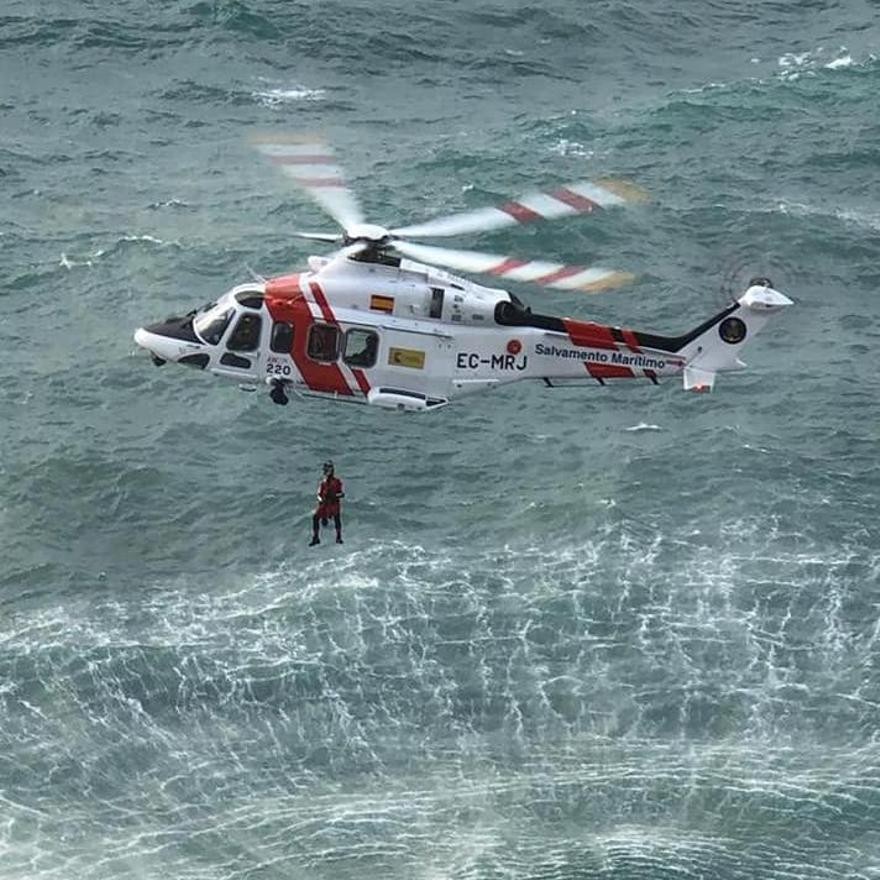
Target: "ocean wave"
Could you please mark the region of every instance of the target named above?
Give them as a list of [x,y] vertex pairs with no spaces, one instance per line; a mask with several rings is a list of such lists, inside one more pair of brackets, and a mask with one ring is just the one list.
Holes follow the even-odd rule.
[[66,269],[71,269],[81,267],[91,267],[106,257],[111,256],[128,247],[140,245],[153,246],[163,248],[168,247],[181,248],[180,241],[167,241],[148,234],[127,234],[119,237],[111,244],[106,247],[96,249],[84,254],[62,252],[59,265]]
[[770,209],[786,215],[805,217],[815,216],[832,218],[846,224],[870,231],[880,231],[880,213],[856,208],[833,207],[825,205],[818,205],[788,200],[782,200],[771,205]]
[[105,250],[99,249],[88,255],[76,256],[78,255],[68,256],[67,252],[62,252],[59,263],[63,268],[68,269],[79,267],[91,267],[104,255]]
[[[874,54],[867,54],[858,61],[844,46],[834,53],[820,47],[815,50],[797,53],[793,52],[783,54],[776,59],[776,71],[770,76],[756,72],[747,76],[721,81],[711,81],[695,86],[679,89],[671,93],[669,97],[673,100],[678,96],[707,96],[707,100],[713,100],[716,93],[734,93],[739,89],[750,88],[765,88],[775,82],[796,82],[802,77],[818,77],[824,70],[831,71],[851,70],[857,72],[867,72],[875,67],[877,59]],[[750,65],[761,65],[761,59],[754,57],[749,60]]]
[[[114,713],[114,693],[134,696],[156,721],[187,712],[221,711],[228,720],[256,705],[275,712],[292,712],[299,703],[327,698],[350,714],[361,704],[373,706],[374,724],[392,718],[405,727],[415,724],[427,738],[443,735],[427,718],[446,713],[464,729],[480,734],[499,724],[527,740],[589,733],[606,736],[706,733],[769,736],[793,733],[788,692],[805,687],[797,702],[802,733],[820,731],[832,704],[835,718],[868,719],[872,710],[856,701],[859,677],[851,675],[877,639],[875,621],[845,614],[867,560],[841,550],[835,554],[817,546],[786,552],[773,531],[744,520],[726,524],[731,549],[720,554],[704,536],[690,537],[629,515],[616,504],[590,546],[512,547],[488,557],[473,551],[462,555],[394,540],[316,554],[243,578],[233,575],[199,586],[179,577],[131,598],[79,601],[6,617],[0,630],[6,656],[19,664],[13,701],[65,666],[71,692],[98,714]],[[768,588],[777,572],[797,573],[798,589],[792,593]],[[689,667],[686,688],[677,665],[682,652],[700,662]],[[394,667],[396,690],[389,689],[380,670]],[[648,677],[659,686],[640,693],[636,684]],[[676,547],[675,571],[667,570],[664,559]],[[817,655],[812,660],[797,653],[807,643]],[[95,674],[104,685],[102,691],[90,693]]]
[[[868,53],[877,15],[864,4],[692,4],[678,10],[627,0],[614,4],[451,4],[415,7],[246,0],[49,4],[12,0],[0,23],[8,81],[3,111],[0,321],[7,354],[0,390],[0,477],[0,875],[35,880],[167,877],[461,878],[870,877],[880,816],[878,550],[877,380],[868,365],[880,327],[873,313],[878,267],[876,63]],[[523,290],[534,310],[672,333],[708,317],[720,302],[710,267],[732,250],[736,285],[766,271],[797,300],[712,398],[639,382],[550,392],[534,382],[495,391],[422,421],[296,398],[284,409],[197,371],[154,366],[132,340],[134,328],[216,297],[248,263],[280,271],[311,251],[289,237],[303,219],[303,200],[252,162],[245,133],[288,113],[338,140],[369,217],[388,222],[489,205],[600,170],[642,183],[657,195],[649,210],[598,212],[581,223],[528,224],[448,243],[487,252],[604,264],[612,253],[646,280],[616,302]],[[307,548],[318,464],[334,456],[346,477],[345,544]]]
[[829,50],[821,46],[813,50],[797,53],[793,52],[785,53],[777,58],[778,78],[787,81],[796,81],[803,76],[814,77],[823,70],[834,71],[853,69],[862,70],[872,67],[876,60],[876,55],[868,54],[859,61],[854,60],[853,55],[844,45],[835,50]]

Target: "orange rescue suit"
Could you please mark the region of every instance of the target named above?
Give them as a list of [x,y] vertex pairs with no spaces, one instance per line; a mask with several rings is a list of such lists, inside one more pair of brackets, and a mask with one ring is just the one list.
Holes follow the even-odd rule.
[[341,480],[334,476],[328,476],[321,480],[318,489],[318,506],[314,514],[323,519],[327,519],[339,515],[340,509],[340,498],[343,493],[343,485]]

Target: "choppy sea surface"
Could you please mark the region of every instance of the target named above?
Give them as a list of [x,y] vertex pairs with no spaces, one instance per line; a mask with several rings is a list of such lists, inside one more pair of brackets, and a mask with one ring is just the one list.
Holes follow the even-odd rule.
[[[877,361],[880,338],[880,6],[868,0],[620,2],[373,2],[4,0],[0,13],[0,872],[2,880],[325,878],[880,878],[880,412]],[[608,175],[638,182],[652,198],[627,210],[469,237],[457,246],[569,262],[599,262],[636,273],[637,282],[600,298],[515,287],[535,308],[665,332],[689,329],[760,273],[797,302],[747,350],[748,372],[720,377],[713,395],[684,395],[678,382],[557,390],[520,385],[419,418],[300,400],[285,409],[202,374],[153,367],[131,340],[135,327],[204,303],[255,271],[268,276],[301,267],[311,250],[291,230],[328,227],[321,214],[247,147],[254,131],[319,132],[335,144],[372,221],[392,225],[494,203],[537,187]],[[314,486],[329,455],[347,484],[346,545],[306,548]]]

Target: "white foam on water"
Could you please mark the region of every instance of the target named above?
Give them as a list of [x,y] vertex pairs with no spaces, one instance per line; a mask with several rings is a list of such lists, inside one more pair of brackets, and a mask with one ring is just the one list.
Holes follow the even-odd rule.
[[835,53],[826,51],[825,47],[820,46],[813,50],[796,53],[786,53],[778,57],[777,64],[779,70],[778,77],[785,81],[796,81],[802,76],[815,77],[819,71],[824,70],[836,71],[853,67],[861,67],[872,63],[875,59],[873,55],[869,55],[862,61],[856,61],[846,47],[841,45]]
[[662,430],[660,425],[641,422],[635,425],[622,429],[627,432],[641,432],[646,431],[657,432]]
[[586,158],[593,158],[597,156],[597,152],[587,147],[582,143],[564,138],[560,138],[549,147],[550,151],[561,156],[572,156]]
[[808,51],[803,53],[787,53],[779,57],[777,62],[779,67],[786,68],[801,67],[805,65],[811,57]]
[[189,203],[181,199],[173,198],[168,200],[151,203],[149,207],[152,209],[157,209],[169,207],[172,208],[176,208],[189,207]]
[[148,234],[136,235],[129,235],[131,234],[122,236],[120,240],[126,242],[145,242],[159,245],[172,244],[174,242],[166,242],[154,236]]
[[315,102],[324,100],[326,96],[326,90],[321,88],[311,88],[300,85],[283,88],[278,87],[254,91],[252,95],[262,106],[277,107],[288,103],[305,102]]
[[851,209],[839,209],[834,212],[834,216],[847,223],[850,223],[856,226],[876,231],[880,231],[880,213],[875,213],[867,212]]
[[710,82],[698,87],[690,88],[681,90],[681,94],[699,94],[711,91],[717,91],[724,90],[729,88],[729,84],[722,82]]
[[825,68],[833,70],[853,66],[853,61],[852,56],[847,54],[847,55],[837,58],[825,65]]
[[[45,817],[13,810],[17,838],[6,863],[22,871],[61,827],[101,828],[66,850],[67,864],[42,876],[106,877],[113,864],[94,860],[94,853],[125,850],[149,872],[182,853],[175,834],[209,850],[213,835],[248,853],[249,867],[272,866],[305,875],[373,860],[389,876],[537,876],[557,865],[641,866],[645,874],[671,863],[698,873],[707,863],[762,867],[750,844],[765,811],[817,814],[871,793],[877,747],[859,752],[794,741],[779,708],[809,697],[796,665],[782,656],[796,626],[810,626],[810,651],[839,693],[848,669],[871,659],[875,637],[861,644],[844,610],[854,555],[787,545],[771,522],[733,520],[725,524],[727,550],[693,541],[678,543],[674,571],[663,560],[675,531],[627,521],[624,513],[579,546],[529,543],[482,550],[385,541],[268,566],[250,575],[171,579],[113,599],[73,598],[0,620],[0,648],[34,667],[46,694],[3,690],[23,737],[103,791],[99,797],[46,800]],[[723,705],[751,707],[752,717],[735,725],[730,740],[711,743],[640,735],[667,697],[685,711],[716,693]],[[135,777],[104,777],[101,764],[117,739],[151,757]],[[783,832],[771,845],[793,871],[816,863],[802,842]],[[484,726],[479,711],[461,714],[470,701],[491,703],[494,721]],[[236,871],[224,851],[212,851],[213,874]],[[772,590],[783,608],[758,608]],[[354,762],[370,769],[347,777],[343,767]],[[718,650],[730,652],[730,663],[707,660]],[[181,861],[179,873],[195,876],[193,862]],[[578,834],[559,815],[578,817]],[[325,749],[325,765],[307,758]]]
[[69,258],[66,253],[62,252],[60,261],[60,265],[68,270],[80,266],[92,267],[93,261],[87,258],[85,259]]
[[806,217],[815,216],[833,218],[844,223],[863,229],[875,231],[880,231],[880,213],[851,208],[835,208],[829,211],[828,207],[788,200],[782,200],[775,203],[771,209],[783,214]]

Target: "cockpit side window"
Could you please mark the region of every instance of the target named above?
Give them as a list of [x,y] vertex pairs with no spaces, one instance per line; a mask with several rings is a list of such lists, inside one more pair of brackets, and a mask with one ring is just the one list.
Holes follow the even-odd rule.
[[307,349],[308,356],[317,361],[329,362],[337,359],[338,355],[340,334],[337,327],[325,324],[312,324],[309,333]]
[[343,359],[346,364],[355,367],[369,368],[375,365],[378,351],[378,336],[375,332],[358,328],[353,328],[346,333]]
[[229,324],[233,314],[233,309],[228,309],[221,312],[214,310],[203,313],[194,319],[193,326],[198,336],[206,343],[212,345],[217,345],[220,341]]
[[227,343],[227,349],[231,351],[252,351],[256,349],[259,343],[262,320],[259,314],[248,312],[241,314],[235,327]]

